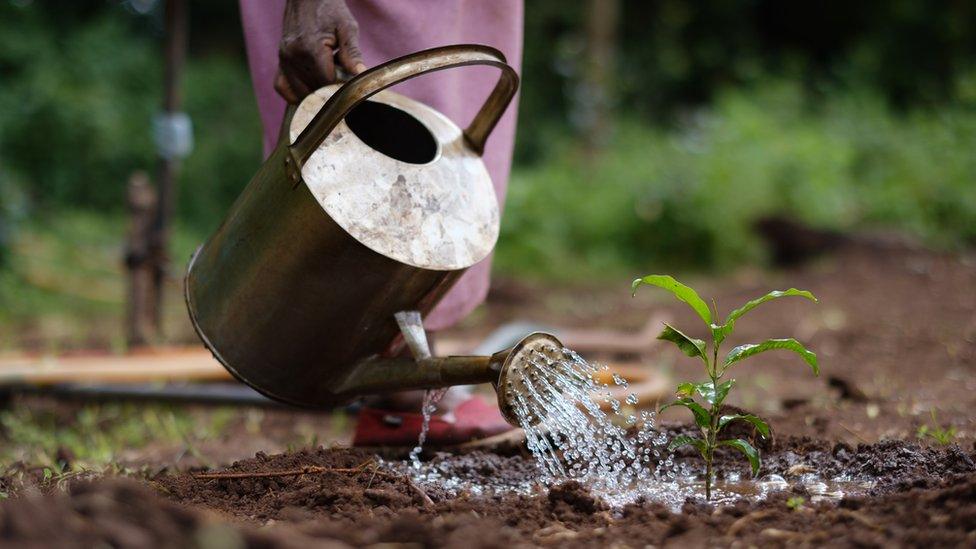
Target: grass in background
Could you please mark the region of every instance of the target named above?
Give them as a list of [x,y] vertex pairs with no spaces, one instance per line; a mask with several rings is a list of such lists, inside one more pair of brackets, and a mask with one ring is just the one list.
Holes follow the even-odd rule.
[[[126,285],[123,255],[126,222],[123,216],[84,211],[63,211],[56,214],[23,222],[15,232],[6,267],[0,270],[0,351],[22,348],[37,349],[53,352],[76,347],[124,348],[123,316],[125,307]],[[168,334],[177,339],[190,334],[182,301],[181,276],[191,252],[202,240],[202,236],[178,227],[174,233],[172,257],[173,278],[167,288],[164,319]]]
[[648,268],[725,268],[740,262],[762,260],[762,249],[750,227],[759,217],[772,214],[785,215],[815,226],[845,230],[880,227],[897,229],[921,237],[936,248],[959,247],[976,243],[976,93],[960,93],[965,100],[960,105],[894,114],[879,97],[868,93],[835,90],[813,106],[796,85],[779,81],[761,89],[732,91],[721,95],[713,107],[697,112],[676,129],[651,128],[620,120],[614,140],[600,157],[589,160],[572,141],[555,142],[550,155],[536,167],[513,172],[495,265],[507,274],[569,279],[598,277]]
[[206,414],[194,414],[182,407],[162,404],[130,403],[93,403],[78,407],[50,405],[46,407],[16,406],[6,410],[0,410],[0,472],[18,463],[26,464],[32,467],[46,467],[56,474],[64,472],[69,464],[73,470],[96,470],[124,461],[126,452],[139,449],[152,444],[185,446],[187,453],[197,453],[196,445],[201,441],[218,437],[238,413],[234,408],[220,408]]

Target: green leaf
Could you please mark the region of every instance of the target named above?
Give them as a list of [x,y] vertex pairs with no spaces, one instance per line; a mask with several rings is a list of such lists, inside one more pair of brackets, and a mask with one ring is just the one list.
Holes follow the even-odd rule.
[[705,343],[703,340],[692,338],[669,325],[665,322],[665,327],[657,339],[669,341],[677,345],[682,352],[688,356],[701,358],[707,364]]
[[746,456],[750,463],[753,477],[758,473],[760,466],[760,456],[758,451],[748,442],[742,439],[730,439],[721,441],[717,444],[725,446],[729,446],[738,450]]
[[712,317],[708,306],[693,289],[679,282],[671,276],[665,275],[650,275],[633,280],[632,287],[633,296],[635,295],[638,288],[641,284],[656,286],[668,290],[679,300],[688,304],[702,319],[706,325],[710,326],[712,322]]
[[667,448],[669,452],[673,452],[676,449],[686,445],[691,445],[698,449],[703,458],[705,456],[706,446],[704,441],[695,437],[683,435],[680,435],[673,438]]
[[735,415],[725,415],[720,417],[718,429],[720,430],[733,421],[741,420],[752,424],[763,438],[768,438],[770,435],[770,429],[767,423],[757,416],[750,414],[737,414]]
[[711,381],[695,384],[693,386],[696,392],[711,405],[721,405],[735,382],[734,378],[721,383],[716,387]]
[[819,367],[816,354],[806,348],[796,340],[792,338],[785,339],[770,339],[758,344],[747,344],[738,346],[732,349],[728,354],[725,361],[725,368],[736,362],[740,361],[757,354],[771,350],[783,349],[792,351],[800,355],[803,359],[812,369],[815,375],[819,375]]
[[748,302],[743,306],[731,312],[726,319],[725,324],[721,326],[713,326],[713,335],[718,343],[721,343],[733,330],[736,321],[750,311],[760,305],[768,301],[782,297],[793,296],[803,297],[818,303],[818,299],[809,291],[791,288],[787,290],[778,290],[772,291],[761,297]]
[[693,413],[696,424],[702,428],[708,428],[711,422],[709,413],[700,405],[691,398],[687,397],[672,402],[665,405],[660,408],[661,412],[671,407],[678,406],[686,407]]

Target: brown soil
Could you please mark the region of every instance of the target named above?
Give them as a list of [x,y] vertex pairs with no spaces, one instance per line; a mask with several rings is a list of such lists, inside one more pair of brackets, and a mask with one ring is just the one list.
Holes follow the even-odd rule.
[[[383,543],[416,543],[425,546],[466,546],[489,547],[526,544],[570,546],[791,545],[882,546],[932,544],[959,546],[976,544],[976,467],[971,456],[956,447],[930,448],[894,441],[851,447],[795,437],[773,444],[767,452],[766,472],[791,477],[799,472],[832,475],[840,472],[879,481],[868,494],[846,498],[838,503],[805,503],[796,510],[786,504],[789,497],[811,497],[799,485],[756,502],[743,499],[730,505],[712,506],[697,498],[688,500],[679,511],[645,500],[614,510],[574,481],[535,494],[486,497],[422,487],[376,463],[376,456],[359,450],[317,449],[239,461],[219,474],[246,478],[200,478],[200,472],[162,476],[148,484],[120,479],[76,483],[65,493],[25,495],[0,507],[0,538],[23,543],[93,544],[100,541],[116,546],[181,545],[222,542],[237,546],[306,546],[329,543],[362,546]],[[536,474],[529,456],[475,453],[439,456],[476,486],[530,480]],[[720,467],[728,473],[739,463],[723,460]]]
[[[715,506],[693,497],[677,510],[648,500],[613,509],[575,482],[524,493],[483,494],[415,483],[378,456],[362,451],[337,448],[294,451],[240,460],[217,471],[248,478],[200,478],[200,470],[160,474],[148,481],[116,478],[70,483],[66,490],[23,491],[0,504],[0,542],[28,545],[214,545],[262,547],[361,546],[383,543],[478,547],[542,545],[547,546],[976,546],[976,291],[976,263],[971,258],[939,255],[903,247],[850,246],[831,257],[792,271],[767,273],[744,271],[713,284],[689,281],[727,310],[773,286],[809,288],[822,299],[818,306],[799,300],[766,305],[739,323],[732,345],[768,337],[798,337],[820,353],[824,374],[816,379],[792,356],[771,354],[744,366],[731,403],[769,418],[776,437],[763,446],[763,475],[782,475],[789,487],[760,501],[746,500]],[[653,310],[668,309],[678,325],[697,335],[696,320],[679,305],[650,291],[630,300],[623,289],[556,292],[511,284],[500,285],[478,322],[458,331],[474,338],[503,319],[525,318],[553,324],[637,329]],[[428,453],[425,458],[473,486],[517,486],[533,479],[534,463],[519,448],[505,447],[490,452]],[[797,480],[806,473],[825,478],[844,476],[871,481],[873,487],[838,501],[817,501]],[[697,365],[668,350],[647,359],[651,366],[670,370],[676,379],[698,379]],[[955,427],[953,443],[945,447],[916,435],[920,425]],[[747,473],[742,461],[722,454],[718,468],[723,476]],[[246,434],[229,429],[227,447],[249,452]],[[672,432],[687,429],[684,415],[670,413],[662,419]],[[271,442],[278,426],[262,428],[261,435]],[[680,453],[678,459],[694,463],[692,454]],[[0,492],[10,489],[0,476]]]

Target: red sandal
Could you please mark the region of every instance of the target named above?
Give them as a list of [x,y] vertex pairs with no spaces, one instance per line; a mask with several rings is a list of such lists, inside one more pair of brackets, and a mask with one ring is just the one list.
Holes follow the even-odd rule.
[[[504,419],[497,407],[478,396],[473,396],[458,405],[449,413],[431,417],[425,445],[440,446],[459,444],[496,435],[514,429]],[[422,414],[411,412],[393,412],[370,408],[362,408],[358,415],[358,420],[352,446],[416,446],[421,429],[423,418]]]

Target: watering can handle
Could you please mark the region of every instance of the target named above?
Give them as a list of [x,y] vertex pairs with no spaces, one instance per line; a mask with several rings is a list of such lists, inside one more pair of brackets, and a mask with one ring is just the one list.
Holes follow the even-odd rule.
[[501,68],[501,75],[489,97],[464,132],[465,137],[472,149],[479,154],[483,153],[485,142],[517,91],[519,79],[517,74],[506,62],[504,55],[495,48],[481,45],[454,45],[425,50],[400,57],[372,68],[350,79],[331,96],[290,147],[292,158],[299,167],[305,163],[333,129],[355,106],[381,90],[417,76],[440,70],[470,65],[487,65]]

